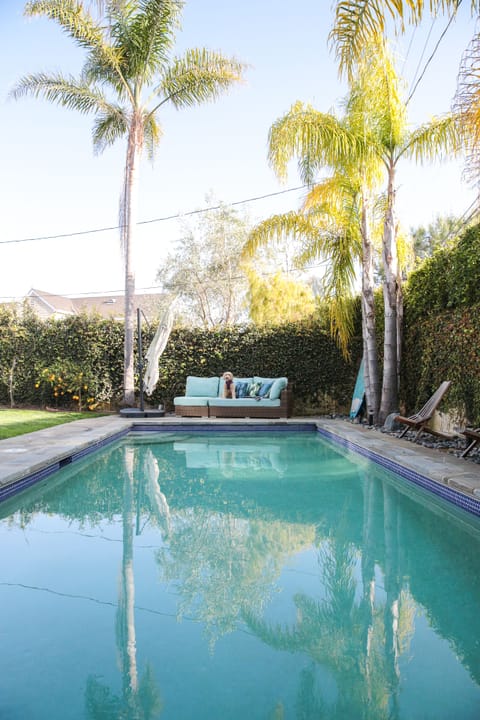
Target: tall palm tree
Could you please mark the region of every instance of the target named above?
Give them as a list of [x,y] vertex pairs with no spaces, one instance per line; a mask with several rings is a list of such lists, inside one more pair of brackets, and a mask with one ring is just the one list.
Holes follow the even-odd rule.
[[382,423],[388,415],[398,409],[398,384],[402,329],[402,293],[397,250],[396,181],[397,167],[402,159],[411,159],[420,163],[437,160],[446,155],[460,152],[462,148],[462,137],[457,115],[449,113],[411,130],[409,126],[405,101],[403,101],[401,83],[386,44],[382,37],[378,37],[366,48],[357,70],[359,80],[353,85],[350,101],[358,114],[363,117],[364,138],[370,152],[383,166],[386,178],[386,202],[382,244],[383,286],[385,323],[383,367],[383,382],[379,418]]
[[347,176],[360,195],[360,237],[364,238],[363,256],[363,307],[364,338],[368,339],[367,378],[376,386],[375,367],[369,367],[368,358],[376,358],[375,336],[367,333],[367,317],[372,327],[374,317],[372,280],[368,275],[371,267],[368,216],[370,194],[378,177],[378,168],[382,167],[387,186],[383,227],[382,254],[384,282],[385,327],[382,388],[380,405],[371,397],[372,414],[381,422],[391,413],[398,409],[398,381],[401,341],[402,299],[397,250],[396,187],[396,170],[401,159],[410,158],[420,162],[437,159],[442,153],[459,151],[461,147],[459,126],[455,115],[448,114],[414,130],[410,130],[400,82],[386,44],[378,35],[366,48],[356,70],[345,105],[345,118],[339,121],[334,115],[321,113],[297,102],[287,114],[274,123],[270,131],[269,146],[269,159],[279,177],[284,178],[292,158],[297,157],[300,175],[304,182],[311,183],[320,169],[333,167]]
[[322,257],[328,261],[324,282],[331,304],[332,328],[338,336],[342,349],[346,351],[352,330],[352,319],[349,312],[348,296],[352,295],[357,261],[362,263],[362,329],[365,363],[365,382],[368,412],[376,419],[379,403],[379,382],[375,326],[375,316],[373,286],[372,191],[378,181],[378,160],[370,155],[370,151],[364,140],[364,128],[358,125],[359,114],[351,101],[344,118],[340,119],[333,114],[322,113],[300,103],[295,103],[287,114],[275,122],[269,133],[269,160],[278,176],[284,180],[291,159],[297,156],[299,172],[304,182],[312,184],[318,171],[326,167],[332,169],[331,175],[317,182],[310,191],[300,212],[273,217],[258,225],[251,234],[247,250],[251,255],[258,246],[281,234],[303,240],[303,252],[296,261],[301,265],[315,257]]
[[137,216],[136,207],[140,161],[145,149],[152,159],[161,136],[159,113],[168,104],[180,109],[215,99],[243,77],[244,66],[235,59],[204,49],[188,49],[183,56],[176,57],[172,55],[183,3],[176,0],[104,0],[103,6],[105,23],[96,20],[84,10],[83,3],[77,0],[34,0],[26,5],[26,16],[45,16],[54,21],[87,53],[85,63],[78,78],[57,73],[37,73],[22,77],[12,92],[14,98],[32,95],[80,112],[94,114],[93,141],[95,150],[100,152],[120,138],[127,137],[126,158],[120,206],[120,223],[125,272],[125,318],[124,403],[131,405],[134,401],[134,328],[135,320],[134,297],[135,284],[134,267],[134,234]]

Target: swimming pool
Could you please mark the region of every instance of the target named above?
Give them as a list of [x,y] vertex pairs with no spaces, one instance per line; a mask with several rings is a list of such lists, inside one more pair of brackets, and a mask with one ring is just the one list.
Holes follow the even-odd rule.
[[0,636],[1,642],[0,717],[38,719],[263,718],[476,718],[480,715],[480,520],[412,486],[386,470],[310,432],[212,432],[133,434],[71,465],[0,506]]

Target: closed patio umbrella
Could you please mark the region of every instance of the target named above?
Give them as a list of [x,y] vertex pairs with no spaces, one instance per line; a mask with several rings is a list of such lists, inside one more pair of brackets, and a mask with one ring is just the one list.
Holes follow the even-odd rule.
[[172,311],[172,305],[165,312],[160,322],[154,337],[146,354],[145,359],[146,368],[143,379],[143,389],[149,396],[153,393],[159,378],[159,359],[165,348],[169,338],[173,324],[174,315]]

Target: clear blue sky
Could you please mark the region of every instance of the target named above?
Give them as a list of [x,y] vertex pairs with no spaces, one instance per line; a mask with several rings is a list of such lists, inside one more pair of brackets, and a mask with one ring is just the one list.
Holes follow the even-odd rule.
[[[21,296],[33,287],[56,293],[75,294],[121,290],[124,283],[117,231],[108,231],[53,240],[16,243],[4,242],[116,226],[125,148],[121,142],[98,157],[93,154],[91,139],[92,119],[39,100],[23,99],[15,102],[6,96],[17,79],[29,72],[60,69],[75,74],[82,65],[82,54],[51,20],[23,18],[23,0],[5,0],[0,3],[0,42],[3,57],[0,65],[2,220],[0,240],[0,297]],[[286,186],[279,183],[266,163],[267,130],[297,100],[311,103],[322,112],[334,109],[345,93],[345,86],[339,82],[335,61],[327,40],[333,17],[328,0],[299,0],[294,4],[285,0],[187,0],[183,16],[183,30],[178,37],[178,49],[204,46],[234,56],[249,64],[246,81],[215,103],[179,112],[167,110],[161,119],[164,134],[154,166],[143,162],[138,219],[145,221],[205,207],[205,195],[212,191],[219,200],[228,203],[272,193],[302,184],[293,170]],[[429,168],[401,165],[398,172],[400,220],[406,228],[431,222],[438,213],[462,215],[475,198],[472,190],[462,182],[459,162]],[[466,8],[448,32],[410,103],[410,121],[415,125],[449,109],[455,90],[459,60],[475,29]],[[177,220],[143,225],[139,230],[140,257],[137,262],[137,288],[153,286],[157,267],[181,229]],[[429,18],[423,26],[395,44],[399,59],[398,67],[410,88],[446,24],[445,17],[432,24]],[[243,206],[252,220],[299,206],[300,194],[293,192]]]

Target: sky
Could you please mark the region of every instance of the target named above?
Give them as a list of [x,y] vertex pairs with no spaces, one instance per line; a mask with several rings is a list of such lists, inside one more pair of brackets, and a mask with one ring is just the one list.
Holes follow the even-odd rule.
[[[327,39],[333,23],[332,0],[209,0],[187,0],[176,48],[178,54],[190,47],[207,47],[247,63],[246,80],[213,103],[180,111],[169,108],[159,117],[164,133],[153,165],[144,159],[140,174],[138,250],[136,261],[136,289],[154,291],[158,266],[182,233],[182,224],[190,212],[207,207],[207,194],[224,203],[243,203],[235,206],[253,223],[276,213],[299,208],[305,191],[291,191],[302,184],[293,166],[286,183],[280,183],[267,162],[268,128],[298,100],[312,104],[318,111],[341,113],[341,103],[347,85],[339,79],[336,61]],[[20,77],[31,72],[50,71],[78,74],[85,56],[53,21],[23,17],[24,0],[0,0],[0,104],[2,215],[0,238],[0,301],[23,297],[31,288],[64,295],[112,294],[123,289],[124,279],[118,232],[118,207],[125,157],[123,141],[95,156],[91,136],[93,119],[36,98],[11,99],[8,94]],[[438,215],[452,214],[461,217],[475,200],[475,192],[462,179],[462,163],[458,161],[422,167],[405,162],[399,165],[397,197],[400,223],[407,229],[431,223]],[[459,63],[475,29],[467,8],[449,28],[409,103],[409,121],[415,126],[449,110],[454,96]],[[418,79],[448,21],[444,16],[432,23],[431,18],[401,38],[392,38],[399,72],[405,80],[407,95]]]

